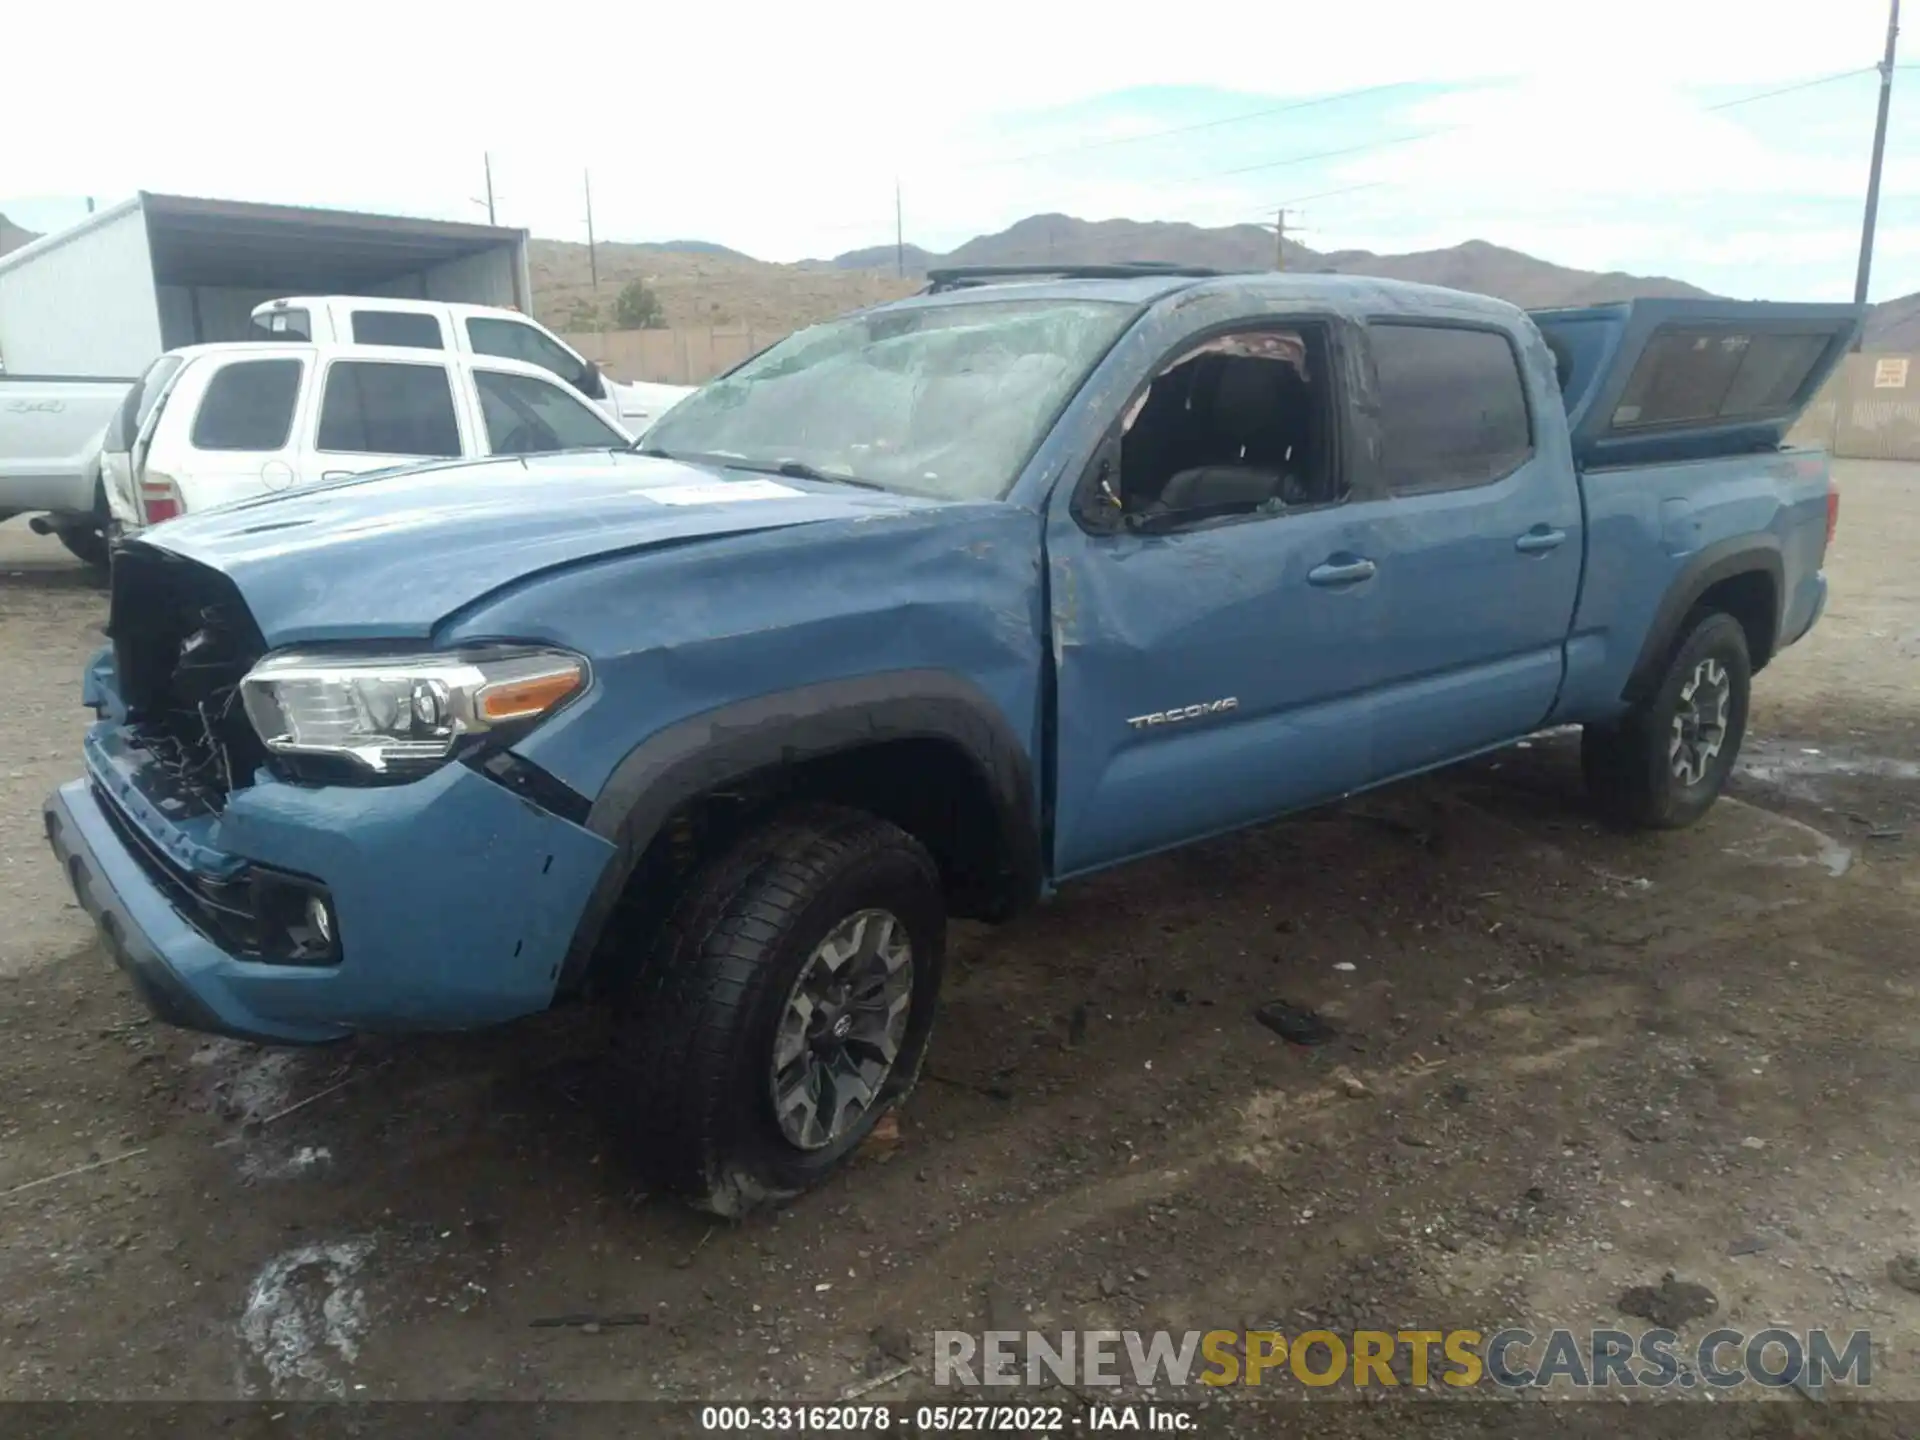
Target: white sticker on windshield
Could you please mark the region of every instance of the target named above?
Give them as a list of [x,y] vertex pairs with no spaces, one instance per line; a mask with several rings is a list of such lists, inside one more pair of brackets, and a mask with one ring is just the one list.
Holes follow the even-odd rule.
[[667,505],[721,504],[801,497],[805,492],[768,479],[741,481],[720,481],[681,485],[643,488],[635,492],[646,498]]

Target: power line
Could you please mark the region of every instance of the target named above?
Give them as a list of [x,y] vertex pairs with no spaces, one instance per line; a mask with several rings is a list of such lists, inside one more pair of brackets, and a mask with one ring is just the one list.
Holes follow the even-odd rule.
[[1875,72],[1877,67],[1867,66],[1827,75],[1788,86],[1766,91],[1703,107],[1706,112],[1711,113],[1813,88]]
[[[1415,82],[1402,81],[1364,87],[1217,119],[1166,128],[1143,134],[1087,142],[1077,145],[951,167],[967,169],[1026,163],[1194,133],[1412,86]],[[1451,133],[1486,128],[1492,121],[1446,125],[1414,133],[1354,145],[1292,155],[1257,164],[1167,178],[1163,183],[1176,185],[1241,176],[1408,145]],[[1715,113],[1877,72],[1881,66],[1867,66],[1817,77],[1701,107],[1702,113]],[[1341,187],[1291,199],[1258,211],[1259,220],[1270,227],[1277,209],[1312,199],[1329,198],[1368,189],[1390,187],[1393,182],[1377,181]],[[848,231],[868,228],[859,222],[830,228]],[[1892,67],[1900,70],[1920,68],[1920,61]]]
[[[1365,87],[1219,119],[1168,128],[1139,135],[1092,141],[1069,147],[980,162],[963,168],[1019,164],[1188,134],[1408,87],[1415,82],[1393,82]],[[1447,125],[1415,134],[1354,146],[1290,157],[1272,162],[1176,178],[1175,182],[1223,178],[1412,143],[1441,134],[1478,127],[1470,125]],[[1866,66],[1822,76],[1703,107],[1706,113],[1718,112],[1876,72],[1878,66]],[[1920,62],[1896,68],[1920,68]]]
[[1384,187],[1390,183],[1385,181],[1372,181],[1304,195],[1290,197],[1273,203],[1256,212],[1260,220],[1264,221],[1267,215],[1281,208],[1289,209],[1313,200],[1330,198],[1362,190]]
[[1464,125],[1447,125],[1408,135],[1347,147],[1292,156],[1269,162],[1203,174],[1177,177],[1171,184],[1249,174],[1330,158],[1363,153],[1414,143],[1471,127]]
[[1182,125],[1136,135],[1117,137],[1024,155],[979,161],[963,168],[975,168],[1026,163],[1096,150],[1150,141],[1268,118],[1273,116],[1345,101],[1385,91],[1407,88],[1412,82],[1393,82],[1367,86],[1218,119]]
[[[1315,159],[1358,153],[1413,142],[1439,134],[1482,127],[1462,123],[1412,135],[1309,156],[1291,157],[1268,166],[1247,167],[1200,176],[1182,177],[1188,180],[1220,178],[1266,168],[1276,168]],[[1713,113],[1880,71],[1880,66],[1867,66],[1813,78],[1790,85],[1743,96],[1716,104],[1702,107],[1703,113]],[[1390,182],[1368,182],[1361,184],[1294,198],[1278,203],[1289,206],[1315,198],[1329,198],[1354,191],[1384,186]],[[1256,213],[1262,221],[1275,211],[1276,206],[1266,206]],[[1898,69],[1920,68],[1920,61],[1892,67]]]
[[[1444,134],[1485,127],[1485,121],[1480,124],[1456,124],[1438,127],[1406,136],[1396,137],[1355,146],[1289,157],[1277,161],[1198,175],[1178,177],[1182,181],[1224,178],[1328,158],[1333,158],[1413,143]],[[1703,108],[1708,114],[1878,71],[1879,66],[1868,66],[1815,78],[1789,86],[1740,97]],[[1349,189],[1370,188],[1366,186],[1354,186]],[[1325,194],[1346,193],[1336,190]]]

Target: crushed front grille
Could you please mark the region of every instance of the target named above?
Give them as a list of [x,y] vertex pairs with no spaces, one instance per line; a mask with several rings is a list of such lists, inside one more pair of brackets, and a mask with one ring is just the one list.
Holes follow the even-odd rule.
[[245,716],[238,683],[264,652],[264,642],[232,582],[218,572],[153,547],[127,545],[116,558],[109,630],[132,739],[150,754],[165,773],[170,790],[210,809],[221,809],[230,791],[247,785],[266,754]]

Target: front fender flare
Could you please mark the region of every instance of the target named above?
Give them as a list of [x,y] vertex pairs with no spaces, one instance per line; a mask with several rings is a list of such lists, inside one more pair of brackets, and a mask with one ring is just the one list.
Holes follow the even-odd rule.
[[1005,911],[1013,911],[1038,896],[1042,880],[1042,850],[1030,756],[1002,712],[977,685],[951,672],[922,668],[821,683],[742,701],[675,722],[633,748],[615,769],[590,808],[585,827],[615,844],[616,852],[589,900],[558,981],[561,991],[575,990],[583,982],[601,935],[634,868],[669,817],[691,799],[756,773],[886,741],[929,738],[952,743],[970,759],[992,798],[1008,872]]

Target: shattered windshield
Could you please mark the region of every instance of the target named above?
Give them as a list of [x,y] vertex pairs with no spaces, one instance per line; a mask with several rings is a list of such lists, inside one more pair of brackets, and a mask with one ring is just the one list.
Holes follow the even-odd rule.
[[1127,324],[1134,307],[1111,301],[1021,300],[915,307],[857,315],[801,331],[674,406],[648,431],[643,448],[686,458],[711,458],[848,480],[906,493],[953,499],[997,498],[1008,490],[1064,403]]

